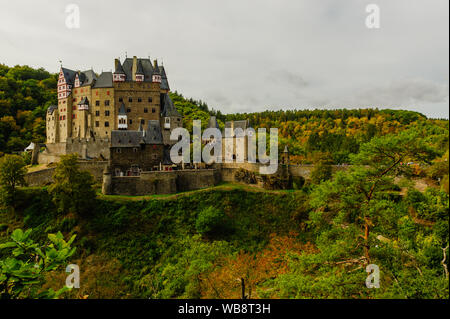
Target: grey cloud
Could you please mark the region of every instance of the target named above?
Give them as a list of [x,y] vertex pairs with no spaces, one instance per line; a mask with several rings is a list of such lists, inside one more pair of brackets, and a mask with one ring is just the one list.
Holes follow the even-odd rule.
[[[243,0],[134,0],[131,5],[124,5],[123,0],[66,0],[62,1],[40,0],[1,1],[0,43],[6,43],[2,47],[0,63],[11,65],[26,64],[56,72],[61,58],[66,67],[83,69],[93,67],[96,72],[112,69],[114,57],[134,56],[163,58],[172,90],[176,90],[185,96],[203,100],[211,107],[226,113],[260,111],[274,106],[283,108],[352,107],[375,104],[379,107],[398,107],[417,110],[429,116],[448,117],[448,83],[449,76],[448,1],[433,1],[432,5],[422,0],[377,0],[381,10],[381,29],[371,31],[365,27],[365,2],[360,0],[339,1],[333,0],[261,0],[257,1]],[[64,27],[64,6],[71,2],[80,4],[81,30],[70,30]]]
[[448,84],[437,83],[429,80],[415,78],[413,79],[407,79],[400,81],[396,81],[384,86],[365,90],[357,95],[356,101],[360,101],[368,105],[378,105],[392,107],[404,107],[409,105],[442,103],[448,101]]

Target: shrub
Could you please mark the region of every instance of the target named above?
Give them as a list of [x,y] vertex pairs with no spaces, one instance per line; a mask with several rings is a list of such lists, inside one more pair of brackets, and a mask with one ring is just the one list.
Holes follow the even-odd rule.
[[200,212],[197,217],[195,226],[199,234],[206,235],[210,235],[214,233],[223,231],[227,225],[227,216],[220,210],[213,207],[208,207]]
[[252,172],[242,168],[241,168],[236,171],[234,176],[237,181],[242,182],[249,184],[256,184],[256,182],[257,182],[255,173]]
[[293,185],[293,189],[300,190],[305,184],[305,178],[301,176],[296,176],[292,178]]
[[314,169],[311,174],[311,181],[316,184],[329,180],[332,176],[332,166],[327,163],[323,161],[321,161],[317,164],[316,164]]

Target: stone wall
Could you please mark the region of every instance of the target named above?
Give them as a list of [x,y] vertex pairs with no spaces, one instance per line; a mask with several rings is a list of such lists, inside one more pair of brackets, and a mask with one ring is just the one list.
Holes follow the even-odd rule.
[[[256,163],[223,163],[221,164],[215,164],[212,166],[219,171],[222,181],[227,182],[235,182],[235,173],[241,168],[245,169],[252,172],[259,174],[259,169],[262,164]],[[290,164],[288,168],[291,176],[298,177],[300,176],[306,178],[304,179],[309,179],[314,168],[314,165],[296,165]],[[333,165],[333,172],[340,170],[348,169],[349,166]]]
[[[25,179],[29,186],[43,186],[51,184],[53,181],[53,175],[56,167],[52,167],[41,170],[27,173]],[[103,171],[107,164],[107,161],[80,161],[79,164],[80,170],[87,171],[91,173],[94,177],[97,182],[102,182],[103,178]]]
[[207,187],[211,187],[215,185],[220,181],[220,177],[215,169],[207,169],[203,170],[190,170],[168,171],[156,171],[142,172],[140,176],[111,177],[111,193],[117,195],[141,195],[164,194],[170,194],[185,191],[194,190]]
[[59,162],[61,155],[76,153],[81,159],[91,158],[103,160],[107,160],[110,158],[109,139],[88,139],[68,138],[66,143],[51,143],[45,144],[45,150],[39,153],[38,158],[38,163],[43,164],[47,164]]

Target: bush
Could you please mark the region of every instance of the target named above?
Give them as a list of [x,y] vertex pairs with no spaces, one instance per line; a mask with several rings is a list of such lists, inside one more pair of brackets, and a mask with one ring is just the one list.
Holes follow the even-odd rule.
[[198,233],[205,235],[210,235],[214,233],[221,232],[226,229],[227,223],[227,217],[222,211],[217,209],[213,207],[208,207],[200,212],[197,217],[195,226]]
[[249,184],[256,184],[256,182],[257,182],[255,173],[252,172],[242,168],[241,168],[237,171],[236,171],[234,176],[237,181],[242,182]]
[[317,164],[311,174],[311,180],[315,185],[328,180],[331,179],[332,175],[332,166],[322,161]]
[[293,185],[293,189],[298,190],[302,189],[302,188],[305,184],[305,178],[301,176],[296,176],[292,178]]

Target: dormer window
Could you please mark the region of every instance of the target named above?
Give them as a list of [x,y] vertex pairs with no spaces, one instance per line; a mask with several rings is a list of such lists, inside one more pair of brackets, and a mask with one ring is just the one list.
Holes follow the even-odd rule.
[[153,75],[152,78],[152,82],[162,83],[161,82],[161,76],[159,75]]

